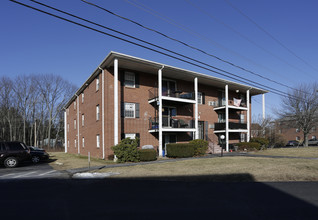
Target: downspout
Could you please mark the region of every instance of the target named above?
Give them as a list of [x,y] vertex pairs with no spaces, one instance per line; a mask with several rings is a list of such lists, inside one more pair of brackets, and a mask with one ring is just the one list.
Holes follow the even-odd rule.
[[65,112],[64,110],[64,139],[65,153],[67,153],[67,146],[68,148],[67,143],[67,131],[68,133],[67,128],[67,111],[64,107]]
[[104,99],[105,95],[104,92],[105,94],[104,87],[104,71],[101,67],[97,67],[102,71],[102,159],[105,159],[105,125],[104,118],[105,120],[104,116],[105,117],[104,113],[105,109],[104,110],[105,106],[104,108],[105,103]]

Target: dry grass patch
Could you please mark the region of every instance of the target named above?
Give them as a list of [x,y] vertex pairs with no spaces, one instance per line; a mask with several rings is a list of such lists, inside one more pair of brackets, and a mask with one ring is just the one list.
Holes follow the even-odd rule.
[[191,160],[165,163],[161,164],[157,164],[139,165],[131,167],[122,167],[101,169],[101,172],[117,172],[121,174],[110,178],[133,178],[156,177],[174,177],[189,176],[193,179],[202,177],[203,176],[209,180],[213,180],[214,176],[220,176],[224,175],[224,179],[218,177],[215,181],[227,181],[228,176],[231,176],[241,174],[251,175],[255,181],[318,181],[318,160],[292,159],[279,159],[261,158],[239,157],[225,157],[223,158],[214,158]]
[[[62,152],[50,152],[50,158],[55,161],[52,161],[50,164],[54,169],[59,170],[64,170],[73,169],[77,168],[88,167],[88,158],[87,156],[83,156],[71,154],[69,154]],[[90,166],[101,166],[109,164],[114,164],[114,162],[110,161],[103,160],[101,159],[91,158],[91,161]]]
[[286,148],[268,149],[264,151],[255,152],[254,154],[261,155],[283,156],[304,157],[318,158],[318,147],[301,147],[297,148]]

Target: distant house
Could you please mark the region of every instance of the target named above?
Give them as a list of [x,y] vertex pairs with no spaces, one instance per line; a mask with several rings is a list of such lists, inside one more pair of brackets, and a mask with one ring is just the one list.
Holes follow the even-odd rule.
[[220,135],[225,134],[226,150],[229,151],[229,144],[244,141],[249,141],[250,135],[251,101],[251,96],[267,93],[267,91],[234,82],[171,66],[111,51],[66,105],[65,120],[65,150],[70,153],[87,155],[89,151],[93,157],[106,158],[112,154],[111,146],[118,144],[122,138],[140,138],[140,146],[147,145],[153,145],[157,150],[161,157],[167,143],[187,142],[193,139],[205,139],[211,143],[218,144]]

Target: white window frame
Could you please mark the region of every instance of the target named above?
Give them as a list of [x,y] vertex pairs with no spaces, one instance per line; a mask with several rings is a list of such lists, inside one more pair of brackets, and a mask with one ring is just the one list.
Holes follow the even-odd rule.
[[125,138],[136,139],[136,133],[125,133]]
[[[124,117],[127,118],[136,118],[136,103],[124,103]],[[130,112],[133,112],[133,116],[129,115],[128,117],[126,114],[126,110]],[[134,106],[132,107],[133,109],[134,110],[129,109],[125,109],[129,107],[128,106]]]
[[240,114],[240,123],[245,123],[245,115],[244,114]]
[[76,99],[74,102],[74,110],[76,110]]
[[100,148],[100,136],[98,133],[96,136],[96,144],[97,148]]
[[85,123],[84,120],[85,122],[85,117],[83,113],[82,115],[82,125],[83,127]]
[[82,137],[82,146],[84,149],[85,145],[85,139],[86,138]]
[[99,89],[99,83],[100,85],[99,81],[99,77],[100,76],[96,77],[96,91],[100,90]]
[[75,130],[77,126],[76,123],[76,119],[74,119],[74,128]]
[[298,128],[296,128],[296,132],[299,133],[300,131],[300,129]]
[[300,141],[300,137],[298,136],[297,135],[295,139],[297,140],[295,141]]
[[84,93],[82,93],[82,103],[84,103]]
[[77,142],[75,138],[74,140],[74,146],[76,149],[77,146]]
[[[134,72],[130,72],[126,71],[125,74],[125,87],[134,88],[136,87],[136,76]],[[127,78],[132,78],[130,79]],[[126,82],[131,82],[129,83]]]
[[97,105],[96,108],[96,120],[99,121],[100,119],[100,112],[99,105]]
[[202,103],[203,99],[202,101],[203,97],[202,92],[198,92],[197,95],[197,100],[198,104],[202,104],[203,102]]

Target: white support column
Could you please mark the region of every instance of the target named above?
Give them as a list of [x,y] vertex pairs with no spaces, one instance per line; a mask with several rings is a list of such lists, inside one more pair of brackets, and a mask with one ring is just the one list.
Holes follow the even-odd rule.
[[104,101],[105,97],[105,85],[104,78],[105,72],[102,68],[102,159],[105,159],[105,99]]
[[195,105],[195,139],[199,139],[198,124],[198,79],[196,76],[194,80],[195,97],[196,104]]
[[[68,148],[67,143],[67,112],[65,111],[67,111],[65,108],[64,117],[64,140],[65,144],[64,142],[65,149],[65,153],[67,153]],[[35,135],[36,133],[36,128],[35,130]],[[36,147],[36,143],[35,141],[35,145]]]
[[117,145],[119,143],[118,138],[118,119],[119,121],[118,114],[118,60],[116,57],[114,60],[114,145]]
[[79,107],[80,109],[79,102],[79,96],[77,96],[77,136],[78,142],[77,140],[78,144],[77,142],[78,148],[78,154],[80,154],[80,134],[79,129],[80,125],[79,116]]
[[225,117],[226,119],[225,126],[226,124],[225,129],[225,133],[226,147],[226,151],[229,152],[229,106],[228,108],[229,100],[228,89],[228,85],[226,85],[225,88]]
[[159,104],[158,108],[159,126],[159,155],[160,157],[164,156],[163,153],[163,148],[162,143],[163,145],[162,128],[162,69],[165,67],[163,66],[162,68],[158,70],[158,100]]
[[265,119],[265,94],[262,94],[262,108],[263,122]]
[[247,90],[246,94],[247,110],[247,142],[251,141],[250,140],[250,90]]

